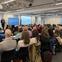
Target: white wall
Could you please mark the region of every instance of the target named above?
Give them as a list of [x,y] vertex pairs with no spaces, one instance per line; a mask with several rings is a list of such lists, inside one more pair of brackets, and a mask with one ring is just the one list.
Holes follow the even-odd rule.
[[15,16],[11,14],[4,14],[3,19],[5,19],[6,24],[8,24],[8,18],[11,18]]
[[45,24],[60,24],[61,21],[61,17],[59,16],[49,16],[45,18]]
[[31,16],[31,23],[34,24],[35,24],[35,16]]
[[[30,23],[35,24],[35,23],[38,24],[62,24],[61,20],[62,22],[62,17],[61,16],[57,16],[53,15],[54,16],[48,16],[44,17],[38,16],[31,16],[31,20],[32,22]],[[0,15],[0,21],[2,18],[2,16],[5,20],[7,24],[8,22],[8,18],[11,17],[11,18],[16,16],[12,15],[13,14],[4,14],[4,17],[1,13]],[[1,24],[0,22],[0,26],[1,28]],[[20,17],[19,18],[20,20]]]
[[38,15],[36,24],[41,24],[41,17],[39,16]]

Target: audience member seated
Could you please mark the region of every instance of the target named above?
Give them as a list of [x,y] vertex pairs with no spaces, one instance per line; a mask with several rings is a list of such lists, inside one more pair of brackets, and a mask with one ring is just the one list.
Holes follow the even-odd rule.
[[18,32],[18,27],[17,25],[14,29],[14,33],[12,34],[16,35]]
[[12,37],[15,37],[13,38],[17,40],[21,39],[22,33],[22,27],[20,26],[18,26],[18,30],[17,34]]
[[16,46],[16,41],[12,39],[11,35],[12,37],[12,33],[10,29],[6,29],[5,32],[5,39],[1,42],[0,43],[0,51],[2,51],[1,62],[12,62],[10,61],[14,59],[14,53]]

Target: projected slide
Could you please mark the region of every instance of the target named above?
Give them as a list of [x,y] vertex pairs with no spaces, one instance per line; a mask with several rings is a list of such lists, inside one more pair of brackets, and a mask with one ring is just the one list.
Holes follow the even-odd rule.
[[31,24],[31,17],[29,16],[21,16],[21,25],[27,25]]
[[8,25],[18,25],[19,23],[19,19],[17,18],[8,18]]

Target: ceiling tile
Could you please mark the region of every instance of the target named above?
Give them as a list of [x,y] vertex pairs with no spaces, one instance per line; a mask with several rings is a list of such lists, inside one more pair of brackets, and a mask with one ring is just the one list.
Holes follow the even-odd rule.
[[33,6],[42,4],[53,3],[55,1],[53,0],[34,0]]

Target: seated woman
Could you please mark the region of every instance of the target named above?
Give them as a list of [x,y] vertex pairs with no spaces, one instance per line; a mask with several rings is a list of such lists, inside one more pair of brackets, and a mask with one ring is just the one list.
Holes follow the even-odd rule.
[[14,57],[14,53],[16,46],[16,41],[12,39],[11,35],[12,37],[12,33],[10,29],[6,29],[5,32],[5,39],[1,42],[0,43],[0,51],[2,51],[2,57],[1,62],[11,62],[11,61]]

